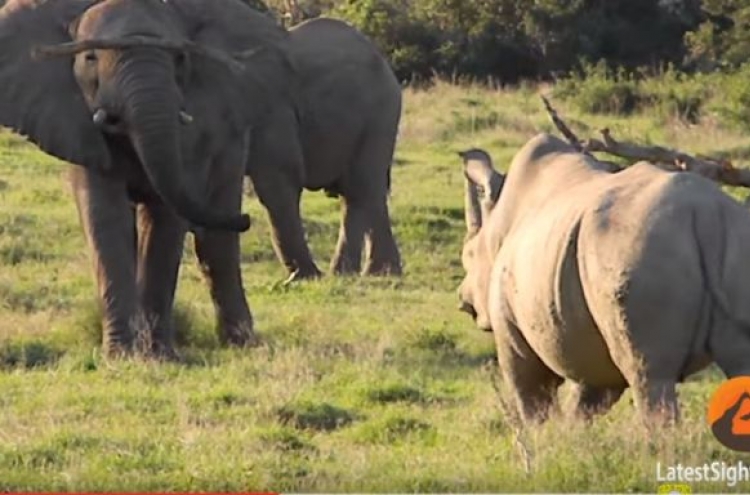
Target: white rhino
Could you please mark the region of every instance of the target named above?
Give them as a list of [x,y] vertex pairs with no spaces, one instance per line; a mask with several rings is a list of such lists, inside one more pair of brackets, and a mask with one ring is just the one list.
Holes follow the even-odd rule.
[[613,404],[628,386],[633,388],[636,404],[646,418],[677,419],[676,383],[714,361],[728,377],[750,374],[750,214],[710,181],[689,173],[666,172],[644,161],[615,174],[608,165],[575,151],[569,144],[544,133],[530,140],[515,156],[505,178],[493,169],[489,155],[478,149],[460,153],[465,165],[467,236],[461,259],[467,273],[459,290],[462,310],[471,314],[481,329],[494,332],[500,368],[524,419],[544,420],[554,400],[558,386],[566,380],[575,383],[577,410],[587,413],[604,410]]

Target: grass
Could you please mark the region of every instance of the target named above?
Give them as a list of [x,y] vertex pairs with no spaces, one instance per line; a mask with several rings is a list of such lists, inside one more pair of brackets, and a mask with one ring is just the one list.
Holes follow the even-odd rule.
[[[559,415],[539,429],[526,430],[510,415],[492,383],[496,373],[492,337],[475,329],[466,316],[457,311],[456,288],[463,275],[459,257],[463,235],[462,176],[455,152],[474,145],[488,149],[502,169],[522,143],[538,131],[551,129],[533,87],[501,92],[440,83],[429,91],[407,91],[405,113],[393,177],[392,215],[405,262],[404,279],[327,278],[289,288],[279,285],[285,275],[273,254],[263,210],[254,199],[245,207],[257,221],[243,239],[243,281],[265,345],[250,351],[222,350],[213,329],[213,309],[196,264],[191,243],[187,243],[177,296],[181,351],[189,357],[187,364],[162,364],[138,360],[108,362],[99,357],[99,325],[91,270],[73,203],[62,179],[64,167],[8,132],[0,136],[0,490],[273,490],[301,492],[427,492],[580,491],[655,492],[657,462],[692,464],[742,459],[717,444],[704,421],[707,400],[722,378],[712,369],[679,387],[684,420],[677,428],[648,435],[636,422],[629,392],[609,414],[587,425]],[[567,104],[555,102],[576,131],[586,136],[607,125],[618,137],[681,147],[696,153],[748,156],[750,137],[724,128],[708,115],[690,127],[659,112],[639,111],[628,116],[588,115]],[[321,194],[307,193],[303,208],[315,257],[325,267],[334,247],[339,218],[339,204]],[[747,487],[704,482],[693,487],[705,491],[737,491]]]

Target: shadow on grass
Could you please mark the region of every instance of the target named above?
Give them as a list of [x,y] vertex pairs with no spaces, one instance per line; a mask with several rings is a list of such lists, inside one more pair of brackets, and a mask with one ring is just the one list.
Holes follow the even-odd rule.
[[285,427],[275,427],[261,433],[260,437],[264,444],[269,447],[281,452],[313,453],[317,453],[318,449],[298,432],[292,429]]
[[429,399],[425,393],[421,390],[405,384],[391,384],[371,389],[366,392],[366,396],[369,401],[382,404],[399,403],[407,403],[411,404],[424,403]]
[[21,369],[32,369],[48,367],[55,365],[60,359],[64,355],[63,351],[52,344],[41,341],[7,341],[0,344],[0,369],[4,370]]
[[330,432],[348,426],[358,419],[356,414],[348,410],[326,403],[300,402],[285,405],[276,411],[276,415],[280,424],[284,426],[290,426],[299,430],[309,430],[325,432]]
[[[496,357],[496,352],[493,347],[476,353],[462,348],[459,343],[459,335],[444,328],[428,328],[424,327],[409,336],[407,343],[408,348],[418,353],[423,360],[437,364],[456,367],[469,368],[479,368],[495,361]],[[413,353],[407,353],[407,358]]]
[[425,421],[411,417],[398,414],[393,414],[384,418],[380,418],[362,425],[358,429],[355,434],[357,440],[365,443],[380,444],[395,444],[403,441],[426,440],[435,435],[435,430],[431,424]]
[[[175,344],[180,354],[185,356],[181,363],[191,366],[200,366],[210,364],[210,352],[224,350],[219,341],[213,322],[208,322],[192,308],[178,302],[174,307],[173,318]],[[70,341],[76,342],[85,348],[100,347],[103,338],[102,311],[98,301],[91,300],[81,305],[77,310],[75,318],[62,329]]]

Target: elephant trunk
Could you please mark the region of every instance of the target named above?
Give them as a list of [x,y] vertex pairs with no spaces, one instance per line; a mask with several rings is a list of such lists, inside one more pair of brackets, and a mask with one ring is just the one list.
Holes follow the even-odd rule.
[[[249,228],[250,223],[248,215],[218,213],[210,210],[204,203],[191,196],[184,173],[179,136],[179,123],[180,107],[170,63],[166,54],[150,51],[122,62],[119,72],[119,84],[122,91],[125,117],[129,126],[130,138],[151,184],[160,197],[181,216],[193,224],[207,228],[242,232]],[[136,63],[138,67],[127,67]]]

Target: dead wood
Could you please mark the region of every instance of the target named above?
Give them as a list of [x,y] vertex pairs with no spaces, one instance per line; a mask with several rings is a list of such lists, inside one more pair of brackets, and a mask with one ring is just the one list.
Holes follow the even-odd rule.
[[730,160],[700,156],[693,156],[682,151],[659,146],[648,146],[616,140],[609,129],[605,128],[599,131],[603,139],[592,138],[585,141],[579,139],[573,131],[564,122],[546,97],[542,96],[543,103],[552,121],[556,127],[576,150],[589,156],[596,152],[601,152],[635,162],[640,161],[646,161],[666,170],[692,172],[721,184],[732,186],[750,187],[750,170],[735,168]]

